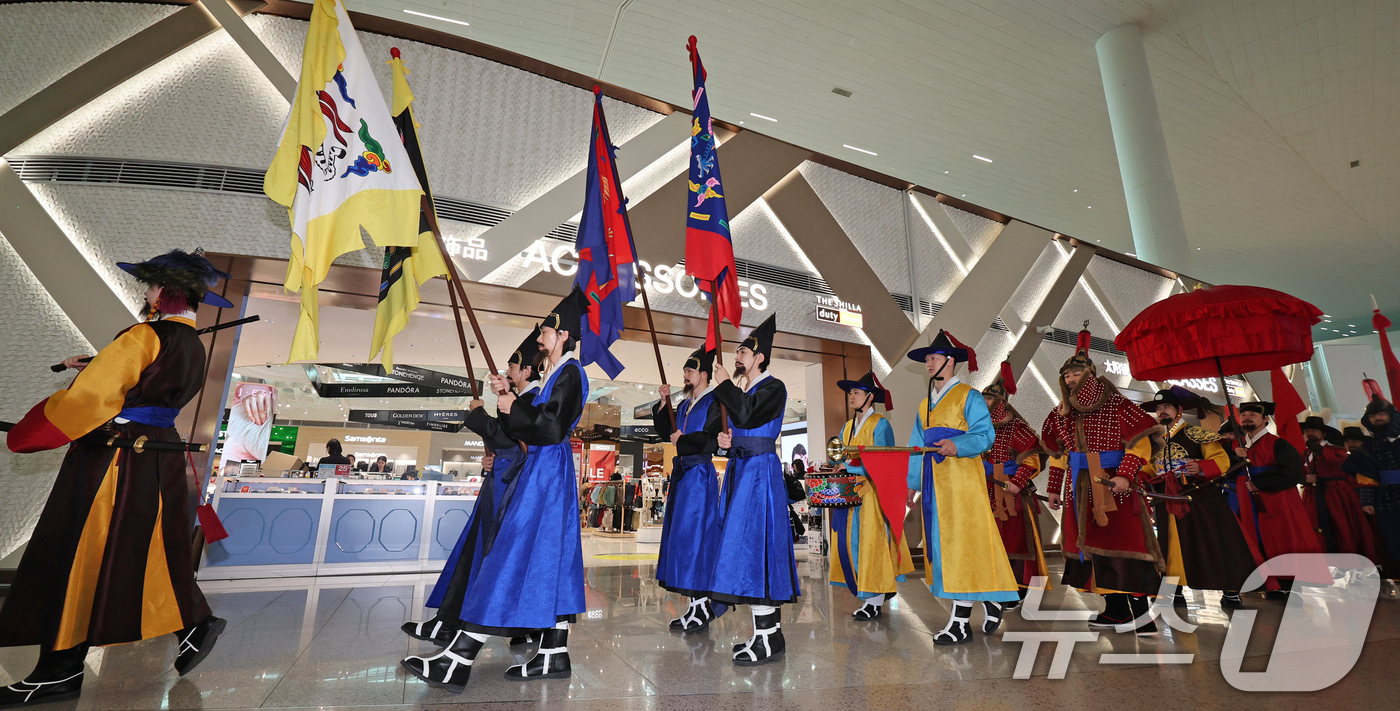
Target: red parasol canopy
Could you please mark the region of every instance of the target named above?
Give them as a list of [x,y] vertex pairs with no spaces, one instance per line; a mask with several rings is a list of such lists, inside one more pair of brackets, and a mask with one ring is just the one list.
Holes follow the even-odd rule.
[[1308,360],[1314,352],[1311,330],[1323,313],[1312,304],[1277,290],[1250,286],[1222,285],[1179,294],[1153,304],[1137,315],[1114,340],[1117,348],[1127,352],[1132,375],[1139,380],[1158,380],[1200,378],[1267,370]]

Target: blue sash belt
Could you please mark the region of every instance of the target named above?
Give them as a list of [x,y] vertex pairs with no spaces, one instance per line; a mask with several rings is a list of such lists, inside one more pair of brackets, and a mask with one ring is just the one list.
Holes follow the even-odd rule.
[[180,412],[180,408],[174,408],[154,406],[145,406],[141,407],[130,407],[122,409],[117,417],[151,426],[168,428],[174,427],[176,419]]
[[[1069,452],[1069,461],[1072,477],[1072,490],[1075,494],[1077,501],[1078,493],[1078,480],[1081,471],[1088,468],[1088,455],[1080,452]],[[1125,453],[1122,449],[1115,451],[1099,452],[1100,465],[1104,470],[1115,469],[1120,466]]]
[[1388,470],[1378,472],[1378,482],[1382,485],[1391,486],[1396,485],[1400,485],[1400,470]]
[[[932,443],[947,439],[961,435],[966,434],[966,430],[948,427],[931,427],[923,430],[923,439],[926,446],[932,446]],[[942,463],[945,459],[943,454],[936,452],[927,452],[923,454],[926,459],[931,457],[935,463]]]
[[712,456],[708,454],[691,454],[689,455],[679,455],[673,458],[671,480],[673,483],[683,476],[685,471],[693,467],[712,462]]
[[732,438],[732,442],[729,452],[731,458],[747,458],[765,454],[777,454],[777,445],[774,439],[763,437],[740,436]]

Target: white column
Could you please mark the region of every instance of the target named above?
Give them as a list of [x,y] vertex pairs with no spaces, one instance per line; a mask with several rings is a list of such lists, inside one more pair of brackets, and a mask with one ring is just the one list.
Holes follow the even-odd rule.
[[1135,25],[1124,25],[1109,31],[1097,41],[1096,48],[1137,257],[1145,261],[1180,272],[1191,271],[1191,256],[1140,29]]

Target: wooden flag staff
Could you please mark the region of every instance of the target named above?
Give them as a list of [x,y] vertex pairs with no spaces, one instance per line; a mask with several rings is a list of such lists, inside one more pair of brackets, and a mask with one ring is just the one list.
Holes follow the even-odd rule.
[[473,309],[463,287],[452,256],[447,250],[441,235],[439,224],[431,201],[425,192],[422,199],[424,212],[428,218],[430,229],[447,266],[448,272],[447,279],[453,314],[456,321],[465,362],[474,398],[481,399],[481,394],[474,372],[469,351],[469,346],[466,341],[458,307],[458,301],[467,314],[475,336],[485,359],[488,372],[494,374],[497,370]]

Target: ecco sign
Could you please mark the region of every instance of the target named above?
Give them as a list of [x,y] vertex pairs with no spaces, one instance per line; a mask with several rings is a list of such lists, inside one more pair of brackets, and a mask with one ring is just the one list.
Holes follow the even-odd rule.
[[[687,298],[700,298],[700,291],[693,279],[687,279],[682,265],[661,265],[654,268],[646,261],[638,261],[645,275],[647,286],[661,294],[675,293]],[[547,256],[544,241],[538,241],[527,250],[524,266],[538,265],[543,271],[557,273],[563,276],[571,276],[577,272],[578,254],[571,245],[559,245]],[[746,307],[761,311],[768,310],[767,286],[738,279],[739,294]]]

